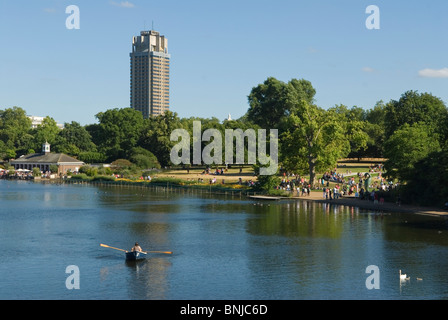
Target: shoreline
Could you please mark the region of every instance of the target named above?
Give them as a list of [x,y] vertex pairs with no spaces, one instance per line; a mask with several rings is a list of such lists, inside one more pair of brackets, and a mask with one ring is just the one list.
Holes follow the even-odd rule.
[[207,185],[180,185],[167,182],[161,183],[155,183],[147,182],[143,184],[139,182],[113,181],[89,181],[83,180],[73,181],[61,179],[48,180],[44,179],[32,179],[27,181],[51,183],[102,185],[122,187],[158,188],[193,189],[201,190],[211,194],[229,194],[254,200],[269,201],[294,200],[304,200],[313,202],[356,207],[369,210],[408,213],[437,217],[448,218],[448,211],[440,208],[411,205],[403,204],[399,205],[395,203],[388,202],[380,203],[375,203],[369,200],[362,200],[353,196],[344,196],[337,199],[324,199],[322,193],[314,191],[308,196],[272,196],[260,193],[247,189],[234,189],[221,186],[217,188]]
[[379,211],[387,211],[401,213],[409,213],[430,216],[437,217],[441,217],[448,218],[448,210],[445,210],[437,208],[419,206],[403,204],[399,205],[395,203],[386,202],[382,203],[375,203],[371,201],[358,199],[353,196],[347,196],[336,199],[331,200],[327,199],[323,199],[322,193],[312,192],[310,196],[294,197],[282,197],[282,199],[307,200],[312,201],[318,203],[324,203],[338,205],[343,205],[357,207],[363,209]]

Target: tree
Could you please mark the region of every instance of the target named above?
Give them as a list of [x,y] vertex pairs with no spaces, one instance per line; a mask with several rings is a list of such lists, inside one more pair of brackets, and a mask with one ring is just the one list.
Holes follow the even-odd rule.
[[107,156],[105,154],[98,152],[86,151],[88,152],[81,152],[78,154],[78,158],[79,160],[89,164],[96,163],[102,163],[106,161],[107,160]]
[[382,101],[378,101],[373,109],[368,110],[366,113],[365,131],[368,137],[367,148],[363,154],[365,156],[369,157],[380,158],[384,156],[385,127],[386,110],[386,106]]
[[339,105],[329,110],[334,112],[337,116],[337,120],[340,125],[344,127],[345,135],[349,142],[350,149],[343,153],[354,155],[358,157],[361,157],[367,148],[369,137],[366,131],[367,122],[365,121],[366,115],[366,111],[363,109],[355,106],[350,109],[343,105]]
[[448,181],[448,159],[448,150],[441,150],[443,151],[434,152],[429,154],[425,157],[415,163],[406,185],[404,185],[401,193],[404,200],[410,203],[414,202],[420,205],[434,206],[438,206],[442,207],[446,202],[448,198],[448,186],[446,182]]
[[[226,130],[232,130],[235,134],[237,131],[235,130],[241,130],[242,134],[252,131],[254,132],[258,142],[260,138],[258,135],[259,126],[247,120],[247,117],[243,117],[236,120],[230,120],[232,121],[225,120],[222,125],[222,133],[224,137]],[[249,147],[248,138],[243,139],[244,157],[245,161],[249,161]],[[233,151],[232,149],[233,156],[232,157],[233,161],[232,163],[236,164],[237,160],[237,155],[238,151],[237,146],[237,138],[233,139],[232,140]],[[223,152],[223,163],[227,163],[225,157],[225,153],[228,152],[226,144],[225,139],[223,139],[223,147],[226,152]],[[270,138],[268,130],[266,137],[266,143],[269,145]]]
[[287,112],[287,105],[286,101],[287,97],[287,87],[285,83],[270,76],[263,84],[259,84],[258,86],[253,88],[248,98],[250,107],[247,113],[247,118],[261,127],[266,129],[269,128],[276,128],[278,124]]
[[70,123],[65,123],[64,128],[60,131],[56,140],[56,146],[55,150],[62,153],[66,153],[72,155],[78,155],[82,152],[95,152],[97,149],[96,145],[92,142],[92,138],[90,134],[85,127],[81,126],[78,122],[73,121]]
[[247,119],[258,125],[264,129],[273,129],[277,128],[283,119],[293,113],[296,106],[296,101],[304,100],[309,103],[312,103],[316,92],[309,81],[302,79],[301,80],[293,79],[286,83],[278,80],[270,76],[264,83],[253,88],[248,98],[250,107],[247,113]]
[[399,129],[395,131],[389,139],[385,143],[385,155],[388,159],[385,163],[385,168],[389,177],[405,180],[412,178],[414,166],[417,162],[425,158],[431,153],[440,151],[440,145],[438,136],[431,127],[424,123],[416,123],[412,125],[405,124]]
[[1,140],[0,141],[0,159],[13,159],[16,155],[16,153],[14,149],[8,148],[6,144]]
[[167,166],[171,165],[170,154],[171,154],[171,150],[176,143],[170,140],[171,133],[176,129],[183,128],[177,113],[169,111],[167,111],[162,115],[150,117],[145,127],[138,143],[138,146],[150,151],[154,154],[162,166]]
[[385,124],[385,135],[387,140],[398,129],[405,124],[411,125],[418,122],[423,123],[432,128],[434,132],[440,132],[448,116],[448,111],[442,100],[428,93],[419,94],[417,91],[406,91],[397,102],[393,100],[386,105]]
[[96,117],[99,121],[99,125],[95,127],[96,135],[95,140],[100,151],[106,155],[108,160],[111,161],[115,159],[128,157],[129,150],[136,146],[144,127],[144,120],[141,112],[138,111],[131,108],[125,108],[121,109],[112,109],[97,114]]
[[54,145],[56,141],[58,135],[61,130],[57,125],[57,122],[51,117],[48,116],[43,119],[42,123],[37,126],[37,128],[32,131],[34,138],[34,148],[37,150],[41,150],[43,142],[48,142],[49,144]]
[[281,138],[281,146],[282,164],[288,171],[304,174],[309,173],[310,177],[310,183],[313,187],[317,171],[321,172],[335,167],[338,159],[346,156],[349,151],[349,142],[346,138],[344,128],[338,120],[337,114],[332,110],[327,111],[315,105],[303,100],[297,103],[295,113],[288,118],[285,124],[288,129],[283,134]]
[[17,151],[18,154],[25,154],[28,149],[32,148],[32,136],[30,135],[31,127],[31,121],[27,116],[25,110],[19,107],[15,107],[11,108],[8,108],[4,110],[0,110],[0,140],[4,144],[0,145],[1,149],[0,152],[6,153],[10,156],[15,156]]

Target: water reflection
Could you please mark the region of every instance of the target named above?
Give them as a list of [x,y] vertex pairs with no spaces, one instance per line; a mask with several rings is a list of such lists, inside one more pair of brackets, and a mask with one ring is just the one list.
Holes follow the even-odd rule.
[[170,269],[171,264],[167,259],[159,258],[150,258],[142,261],[126,261],[126,266],[128,270],[128,294],[130,299],[135,299],[164,300],[169,298],[167,295],[169,286],[167,277],[169,267]]
[[[261,202],[230,195],[217,196],[192,191],[178,190],[158,192],[139,188],[119,188],[66,185],[57,186],[0,181],[0,240],[5,248],[14,248],[21,255],[16,259],[10,260],[10,250],[0,251],[0,274],[9,274],[17,280],[14,284],[6,279],[0,279],[0,298],[19,296],[23,298],[72,299],[418,299],[442,299],[448,297],[447,278],[448,261],[442,258],[448,254],[448,226],[446,220],[430,217],[382,212],[373,212],[335,204],[319,204],[304,200],[289,200]],[[151,255],[147,260],[127,263],[122,252],[98,247],[101,242],[129,250],[137,240],[145,250],[175,251],[173,255]],[[64,286],[64,269],[69,264],[79,265],[82,276],[80,292],[68,293]],[[381,290],[366,290],[366,268],[370,265],[377,265],[381,273]],[[410,275],[408,283],[400,283],[398,273],[400,268]],[[53,262],[54,250],[64,251],[64,256]]]

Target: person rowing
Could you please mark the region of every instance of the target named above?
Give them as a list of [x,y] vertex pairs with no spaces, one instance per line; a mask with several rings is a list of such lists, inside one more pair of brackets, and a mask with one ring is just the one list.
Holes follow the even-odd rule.
[[134,246],[131,250],[131,252],[141,252],[143,251],[139,244],[136,242]]

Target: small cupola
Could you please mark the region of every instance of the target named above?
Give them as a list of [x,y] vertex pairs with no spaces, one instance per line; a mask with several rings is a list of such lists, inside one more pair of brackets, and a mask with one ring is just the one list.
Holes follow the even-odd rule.
[[47,142],[45,142],[42,146],[42,153],[47,154],[51,153],[50,152],[50,144]]

